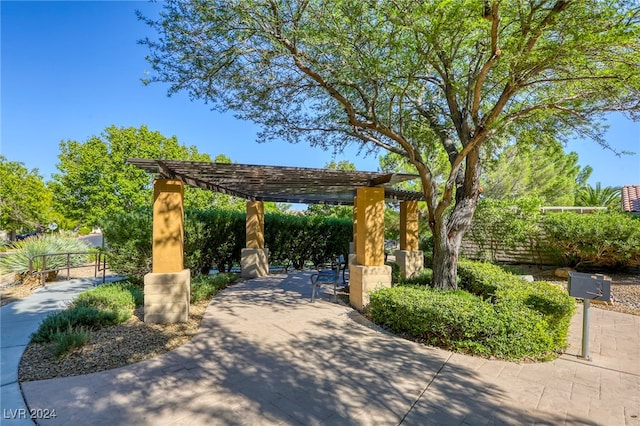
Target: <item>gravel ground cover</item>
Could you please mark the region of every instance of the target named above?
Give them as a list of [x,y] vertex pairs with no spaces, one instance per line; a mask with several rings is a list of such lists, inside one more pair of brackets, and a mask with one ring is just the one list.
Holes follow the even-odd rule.
[[[134,315],[127,322],[92,333],[90,343],[60,359],[56,359],[46,345],[32,343],[27,346],[19,367],[19,381],[29,381],[91,373],[115,368],[149,359],[176,348],[190,340],[198,331],[208,300],[191,306],[190,318],[187,323],[162,325],[144,323],[142,308],[137,309]],[[640,316],[640,272],[608,274],[612,279],[612,292],[614,300],[612,304],[592,304],[594,308],[607,309]],[[533,275],[536,280],[547,280],[566,287],[566,280],[555,277],[553,269],[518,266],[523,273]],[[30,294],[34,287],[15,286],[2,288],[2,303],[8,303]],[[93,267],[73,270],[71,278],[78,278],[82,276],[93,276]],[[56,285],[54,281],[46,285]]]

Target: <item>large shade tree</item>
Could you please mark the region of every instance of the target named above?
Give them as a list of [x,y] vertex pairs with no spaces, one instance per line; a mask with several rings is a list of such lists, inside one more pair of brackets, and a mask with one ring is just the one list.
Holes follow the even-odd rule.
[[491,158],[485,168],[486,172],[482,180],[483,193],[485,197],[500,200],[512,200],[532,194],[538,195],[545,206],[574,206],[575,192],[585,185],[592,171],[591,166],[581,167],[578,163],[578,156],[576,152],[565,153],[559,143],[552,143],[546,144],[534,143],[529,145],[509,144]]
[[[137,208],[151,205],[153,194],[153,176],[125,162],[127,158],[150,158],[199,161],[212,161],[208,154],[199,153],[194,146],[181,145],[175,137],[165,137],[160,132],[150,130],[145,125],[139,128],[110,126],[105,129],[101,135],[93,136],[82,142],[69,140],[60,143],[59,161],[56,166],[59,172],[53,175],[53,181],[49,184],[53,191],[54,208],[67,217],[87,225],[100,225],[102,220]],[[190,208],[205,208],[215,202],[213,193],[199,189],[189,188],[185,190],[185,207]],[[228,161],[225,157],[220,161]]]
[[51,193],[47,188],[43,179],[36,169],[29,170],[20,162],[9,161],[6,157],[0,155],[0,229],[9,232],[12,240],[16,233],[27,230],[31,231],[39,225],[46,224],[51,215]]
[[[637,118],[640,95],[639,5],[634,1],[490,0],[481,1],[347,0],[245,0],[241,1],[169,0],[158,18],[145,18],[160,37],[143,40],[150,50],[149,60],[154,71],[149,81],[170,82],[170,93],[184,91],[218,109],[233,109],[239,117],[262,125],[261,139],[305,140],[316,146],[339,149],[350,143],[361,143],[365,149],[384,149],[406,157],[419,174],[429,213],[429,225],[434,235],[433,282],[439,288],[455,287],[458,252],[462,237],[469,226],[478,200],[484,146],[512,134],[543,132],[559,140],[573,133],[587,134],[603,144],[600,123],[604,113],[615,111],[627,112]],[[448,153],[448,174],[440,191],[428,158],[437,145]]]

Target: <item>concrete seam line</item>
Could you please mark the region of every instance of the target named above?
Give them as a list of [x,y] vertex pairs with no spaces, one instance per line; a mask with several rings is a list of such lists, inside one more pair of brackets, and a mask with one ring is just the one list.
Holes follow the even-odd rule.
[[401,420],[398,425],[401,425],[405,420],[408,415],[414,408],[417,403],[423,396],[432,384],[449,361],[453,354],[454,353],[450,353],[446,360],[443,363],[439,369],[412,404],[408,411],[405,414]]

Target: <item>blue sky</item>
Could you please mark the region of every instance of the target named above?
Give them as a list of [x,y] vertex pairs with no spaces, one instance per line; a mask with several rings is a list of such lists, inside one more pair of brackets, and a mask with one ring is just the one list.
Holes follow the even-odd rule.
[[[152,14],[162,6],[145,2],[113,1],[75,1],[59,2],[7,1],[1,0],[1,116],[0,153],[12,161],[22,162],[29,169],[37,168],[46,180],[55,172],[60,140],[84,141],[94,135],[99,135],[107,126],[136,127],[144,125],[167,136],[175,135],[182,144],[196,146],[199,151],[215,156],[222,153],[238,163],[315,167],[322,167],[331,160],[350,160],[361,170],[378,170],[377,158],[357,156],[356,149],[334,157],[331,153],[302,144],[294,145],[283,142],[256,143],[257,126],[235,119],[232,115],[213,112],[201,101],[190,101],[184,93],[167,97],[167,86],[162,84],[142,85],[141,80],[151,69],[145,58],[148,50],[136,42],[147,35],[154,36],[150,29],[135,17],[135,9]],[[619,157],[588,140],[571,142],[566,150],[578,152],[581,165],[592,165],[594,171],[589,183],[601,182],[605,187],[640,183],[640,123],[634,123],[620,116],[612,116],[607,141],[618,150],[638,152],[638,155]]]

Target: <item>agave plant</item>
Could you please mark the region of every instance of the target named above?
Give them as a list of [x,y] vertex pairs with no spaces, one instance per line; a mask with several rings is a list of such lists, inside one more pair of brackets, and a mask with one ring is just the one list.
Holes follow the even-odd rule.
[[[31,266],[33,271],[38,271],[67,267],[67,257],[62,253],[84,252],[88,252],[91,248],[79,239],[64,237],[57,235],[42,235],[40,236],[32,237],[13,243],[10,247],[11,253],[4,256],[0,257],[0,272],[5,273],[13,273],[22,275],[29,272],[30,268],[30,259],[32,259]],[[80,266],[88,260],[88,255],[70,255],[69,260],[69,266]],[[54,256],[47,256],[45,268],[43,268],[43,257],[38,255],[44,255],[45,254],[62,254]]]

